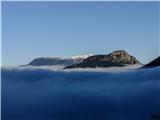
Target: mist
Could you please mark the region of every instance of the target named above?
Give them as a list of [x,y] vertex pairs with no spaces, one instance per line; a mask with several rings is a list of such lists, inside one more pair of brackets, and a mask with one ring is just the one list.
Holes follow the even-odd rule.
[[150,69],[133,70],[121,72],[96,71],[88,70],[82,71],[84,70],[68,70],[57,70],[29,68],[17,68],[2,68],[1,72],[2,78],[2,84],[1,82],[2,90],[2,120],[151,120],[151,115],[155,113],[160,112],[160,69],[159,67]]

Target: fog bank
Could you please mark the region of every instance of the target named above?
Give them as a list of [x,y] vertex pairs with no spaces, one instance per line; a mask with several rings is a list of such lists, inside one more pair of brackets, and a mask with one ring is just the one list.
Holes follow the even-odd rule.
[[134,70],[126,72],[118,72],[114,73],[105,71],[104,72],[92,71],[85,71],[81,70],[77,71],[64,71],[62,70],[58,71],[44,69],[28,68],[2,68],[2,120],[69,120],[134,120],[151,120],[151,115],[157,112],[160,112],[160,93],[160,68],[155,68],[144,70]]

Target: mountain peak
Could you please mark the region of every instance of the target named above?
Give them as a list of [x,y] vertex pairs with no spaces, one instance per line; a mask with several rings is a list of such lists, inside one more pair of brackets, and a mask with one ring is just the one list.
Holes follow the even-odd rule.
[[112,52],[108,55],[111,56],[112,60],[122,64],[135,64],[140,63],[137,59],[125,51],[123,50],[117,50]]
[[122,50],[116,50],[110,53],[111,54],[120,54],[118,55],[122,54],[126,54],[129,55],[126,51]]

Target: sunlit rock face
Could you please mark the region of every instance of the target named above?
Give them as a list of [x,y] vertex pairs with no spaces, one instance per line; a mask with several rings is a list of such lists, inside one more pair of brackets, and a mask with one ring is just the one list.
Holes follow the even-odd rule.
[[70,66],[65,67],[67,68],[85,68],[90,67],[88,68],[103,67],[108,67],[123,66],[127,65],[140,64],[140,62],[134,57],[126,52],[127,51],[121,50],[115,50],[117,51],[113,51],[112,53],[105,55],[94,55],[87,58],[82,61],[84,62],[80,63],[74,64]]
[[109,56],[113,62],[119,63],[122,64],[136,64],[140,63],[137,59],[126,52],[127,51],[122,50],[118,50],[116,51],[115,51],[109,54]]

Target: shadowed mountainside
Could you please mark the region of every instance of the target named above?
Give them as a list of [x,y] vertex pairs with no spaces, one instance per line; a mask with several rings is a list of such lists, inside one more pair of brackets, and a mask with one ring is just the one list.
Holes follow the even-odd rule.
[[156,67],[160,66],[160,57],[157,58],[151,62],[143,66],[142,68],[149,68]]

